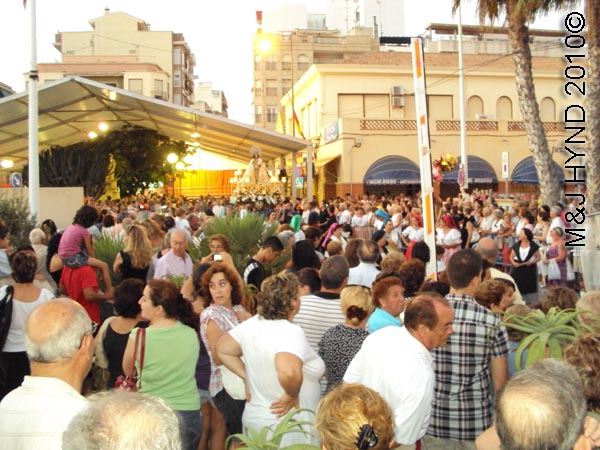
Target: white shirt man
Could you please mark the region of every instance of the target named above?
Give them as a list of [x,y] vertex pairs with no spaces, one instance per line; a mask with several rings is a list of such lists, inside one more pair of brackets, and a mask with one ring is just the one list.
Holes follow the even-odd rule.
[[[76,302],[65,297],[46,301],[32,311],[27,320],[25,330],[28,343],[27,350],[31,365],[31,376],[26,376],[21,386],[7,394],[0,404],[0,448],[14,450],[62,450],[62,434],[74,416],[87,406],[88,402],[80,393],[83,381],[90,369],[95,348],[91,320],[83,307]],[[77,348],[73,348],[73,342],[81,342]]]
[[158,279],[172,275],[176,276],[183,275],[187,277],[191,277],[193,270],[193,263],[190,257],[186,252],[188,242],[185,233],[181,230],[176,229],[172,231],[170,240],[171,250],[160,258],[156,263],[153,278]]
[[[407,307],[404,327],[385,327],[368,336],[357,354],[350,364],[344,376],[344,382],[362,384],[378,392],[387,402],[392,410],[394,422],[395,445],[411,445],[418,441],[427,431],[434,392],[435,376],[432,364],[432,357],[429,350],[444,345],[452,330],[453,313],[447,301],[439,295],[418,295]],[[426,323],[435,323],[430,327]]]
[[348,284],[364,286],[371,289],[372,284],[379,273],[379,271],[375,265],[378,255],[378,248],[376,243],[369,240],[362,243],[357,250],[358,257],[360,262],[358,266],[351,268],[349,272]]

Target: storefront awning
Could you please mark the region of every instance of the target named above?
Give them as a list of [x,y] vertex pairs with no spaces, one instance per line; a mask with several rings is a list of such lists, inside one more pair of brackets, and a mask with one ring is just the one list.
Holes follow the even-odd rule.
[[[489,163],[480,157],[472,155],[468,155],[468,181],[469,185],[474,184],[492,184],[497,183],[497,177],[495,171]],[[459,168],[461,161],[461,157],[458,157],[458,162],[452,170],[444,173],[442,180],[443,183],[457,183]]]
[[420,184],[420,174],[419,167],[406,157],[394,155],[379,159],[370,166],[365,175],[363,181],[364,185],[397,185]]
[[[538,177],[534,162],[533,155],[522,160],[517,164],[512,172],[510,179],[511,183],[525,185],[538,185]],[[563,185],[564,181],[564,175],[559,163],[553,162],[553,165],[557,168],[558,178],[558,182]]]

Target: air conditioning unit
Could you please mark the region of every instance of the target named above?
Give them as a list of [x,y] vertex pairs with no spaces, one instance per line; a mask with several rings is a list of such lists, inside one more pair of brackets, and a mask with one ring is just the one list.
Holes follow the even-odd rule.
[[404,107],[405,103],[404,101],[404,97],[396,96],[398,97],[392,97],[391,101],[392,103],[392,107]]
[[476,114],[475,116],[476,120],[495,120],[496,118],[496,116],[492,114]]
[[404,90],[402,86],[392,86],[392,96],[403,96],[404,94]]

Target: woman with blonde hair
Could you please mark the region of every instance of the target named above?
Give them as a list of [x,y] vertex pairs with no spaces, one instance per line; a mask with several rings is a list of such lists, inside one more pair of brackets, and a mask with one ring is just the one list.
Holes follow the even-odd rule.
[[361,286],[348,286],[341,291],[340,298],[340,307],[345,318],[345,322],[329,329],[325,332],[319,343],[319,354],[324,361],[326,369],[327,386],[326,393],[341,382],[348,366],[360,348],[368,333],[365,329],[368,316],[372,310],[372,299],[368,290]]
[[327,450],[385,450],[392,447],[394,440],[394,436],[392,412],[383,398],[376,392],[371,389],[359,384],[342,384],[331,391],[320,402],[316,412],[315,425],[318,433],[322,440],[322,449]]
[[152,246],[145,228],[140,225],[133,225],[125,230],[124,243],[124,249],[117,254],[113,266],[113,271],[123,277],[123,279],[131,278],[135,278],[139,279],[145,283],[152,258]]

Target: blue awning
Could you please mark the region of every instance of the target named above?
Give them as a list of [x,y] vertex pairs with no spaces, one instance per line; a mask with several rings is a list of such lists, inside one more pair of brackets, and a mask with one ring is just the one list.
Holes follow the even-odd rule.
[[[497,183],[497,177],[495,171],[489,163],[480,157],[472,155],[468,155],[468,181],[469,185],[474,184],[492,184]],[[452,170],[444,173],[443,174],[442,183],[457,183],[458,172],[461,161],[461,157],[458,157],[458,162]]]
[[[511,183],[515,184],[530,185],[538,185],[538,178],[534,163],[533,156],[529,156],[518,163],[512,172],[511,177]],[[558,182],[563,185],[564,181],[564,174],[559,164],[553,161],[553,164],[557,170],[558,176]]]
[[420,171],[418,166],[413,162],[407,158],[402,156],[392,155],[394,156],[387,156],[378,160],[371,165],[365,174],[363,181],[364,185],[397,185],[420,184]]

